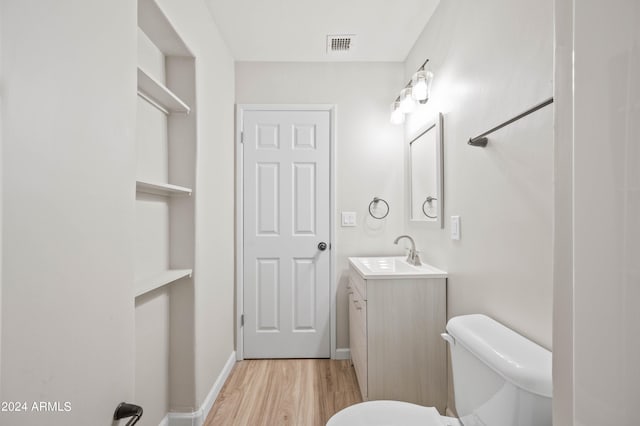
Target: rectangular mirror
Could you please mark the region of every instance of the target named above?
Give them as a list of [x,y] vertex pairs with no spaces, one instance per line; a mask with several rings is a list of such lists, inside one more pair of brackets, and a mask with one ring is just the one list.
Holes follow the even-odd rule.
[[408,202],[409,221],[416,222],[431,223],[435,226],[442,228],[443,202],[443,119],[442,114],[438,113],[436,119],[430,122],[409,141],[407,166],[408,166]]

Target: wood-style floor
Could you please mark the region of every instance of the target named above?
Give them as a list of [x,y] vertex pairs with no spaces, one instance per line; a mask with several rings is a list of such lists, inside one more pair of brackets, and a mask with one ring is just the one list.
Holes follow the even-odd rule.
[[296,359],[292,360],[246,360],[237,363],[220,393],[203,426],[220,426],[224,425],[249,426],[324,426],[330,417],[339,410],[362,401],[354,370],[349,361],[317,359]]

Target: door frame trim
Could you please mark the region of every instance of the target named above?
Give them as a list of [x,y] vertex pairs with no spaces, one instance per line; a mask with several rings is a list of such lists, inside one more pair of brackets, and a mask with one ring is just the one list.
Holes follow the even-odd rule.
[[336,359],[336,307],[337,289],[335,273],[336,256],[335,243],[335,183],[335,152],[337,130],[336,119],[337,106],[333,104],[236,104],[235,119],[236,123],[235,148],[236,166],[235,199],[236,209],[236,298],[235,314],[236,358],[239,361],[244,359],[243,330],[241,319],[244,309],[243,290],[244,292],[243,257],[244,250],[243,217],[244,210],[243,201],[243,185],[244,181],[243,156],[241,134],[243,127],[243,118],[245,111],[328,111],[330,116],[330,148],[329,169],[330,182],[329,186],[330,192],[329,197],[330,201],[329,212],[330,239],[329,262],[330,286],[330,346],[331,359]]

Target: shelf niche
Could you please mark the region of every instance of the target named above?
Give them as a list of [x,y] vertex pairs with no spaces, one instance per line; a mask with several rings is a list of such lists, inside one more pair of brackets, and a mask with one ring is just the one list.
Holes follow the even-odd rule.
[[195,398],[195,326],[194,322],[195,290],[195,205],[197,196],[194,192],[196,177],[197,140],[196,121],[197,117],[195,59],[156,0],[138,0],[138,37],[136,145],[135,242],[134,279],[132,285],[136,323],[135,399],[144,403],[150,417],[160,419],[171,411],[197,406]]

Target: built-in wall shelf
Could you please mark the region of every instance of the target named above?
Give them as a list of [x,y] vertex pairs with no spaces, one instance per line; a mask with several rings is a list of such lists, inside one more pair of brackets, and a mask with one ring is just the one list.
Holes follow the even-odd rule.
[[[158,413],[162,417],[170,407],[184,407],[184,396],[175,392],[168,392],[176,376],[187,393],[195,391],[197,379],[194,375],[196,358],[195,323],[184,319],[193,317],[196,303],[192,293],[198,274],[195,265],[196,244],[195,223],[197,198],[196,175],[199,135],[197,128],[196,94],[200,92],[196,78],[196,59],[172,24],[174,20],[181,21],[184,16],[176,15],[170,10],[178,11],[174,2],[162,0],[133,0],[132,5],[137,4],[137,63],[132,63],[130,73],[137,72],[137,113],[135,119],[136,146],[135,193],[132,207],[135,211],[133,281],[127,295],[135,306],[135,392],[137,399],[161,409]],[[131,96],[136,96],[131,85]]]
[[176,269],[172,270],[168,270],[148,278],[141,280],[135,282],[135,296],[136,298],[159,288],[185,277],[191,277],[192,273],[192,269]]
[[164,85],[147,73],[139,67],[137,68],[138,88],[138,95],[166,114],[177,113],[184,113],[188,114],[191,110],[189,106]]
[[190,188],[175,185],[162,183],[158,183],[136,180],[136,191],[142,193],[146,193],[150,194],[170,197],[171,196],[190,196],[192,193],[192,189]]

